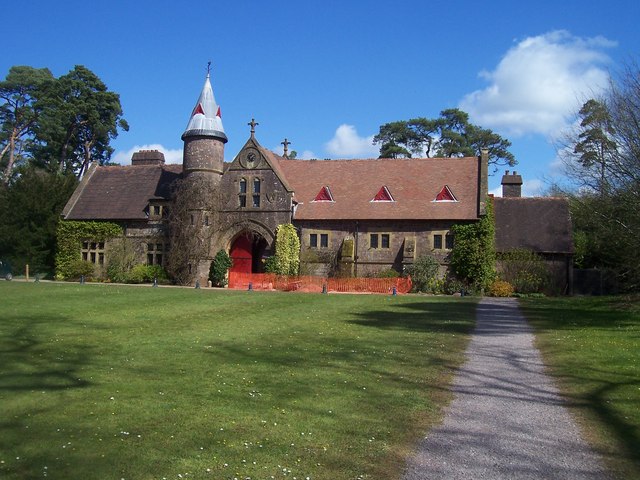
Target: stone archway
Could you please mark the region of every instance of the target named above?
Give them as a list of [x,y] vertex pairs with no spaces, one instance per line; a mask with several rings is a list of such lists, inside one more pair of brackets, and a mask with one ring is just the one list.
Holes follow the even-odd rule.
[[239,234],[231,243],[229,254],[233,262],[230,272],[239,273],[263,273],[263,265],[262,258],[268,246],[267,241],[259,234],[255,232],[250,232],[244,231]]

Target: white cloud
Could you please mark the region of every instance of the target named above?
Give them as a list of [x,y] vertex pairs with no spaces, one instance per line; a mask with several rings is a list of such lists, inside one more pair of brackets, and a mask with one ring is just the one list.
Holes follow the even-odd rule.
[[611,60],[603,51],[617,44],[603,37],[584,38],[576,37],[565,31],[556,31],[524,39],[508,51],[493,72],[482,72],[481,76],[490,83],[486,88],[466,95],[460,103],[460,108],[469,113],[473,122],[486,127],[498,129],[515,136],[531,133],[550,135],[564,127],[567,118],[573,114],[584,100],[602,90],[607,85],[608,75],[605,65]]
[[311,159],[316,159],[317,157],[313,151],[307,150],[305,150],[300,153],[299,152],[296,158],[298,159],[302,159],[306,160]]
[[160,144],[150,144],[148,145],[137,145],[126,151],[118,151],[114,153],[111,158],[112,162],[123,165],[127,165],[131,164],[131,158],[134,153],[140,150],[159,150],[165,155],[165,163],[182,163],[182,157],[183,153],[182,149],[168,149]]
[[351,158],[355,157],[366,158],[370,157],[375,158],[378,156],[379,148],[373,144],[373,135],[366,137],[360,137],[357,132],[354,126],[345,124],[341,124],[337,129],[332,139],[324,145],[327,151],[330,155],[342,158]]

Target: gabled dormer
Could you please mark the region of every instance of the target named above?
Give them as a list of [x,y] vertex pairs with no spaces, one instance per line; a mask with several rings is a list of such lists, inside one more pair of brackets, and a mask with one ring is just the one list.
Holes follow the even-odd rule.
[[255,136],[255,128],[257,124],[253,119],[249,124],[251,128],[251,135],[234,159],[225,170],[223,181],[227,195],[227,205],[235,210],[246,211],[291,209],[291,203],[293,192],[288,183],[280,166],[280,161],[287,161],[286,159],[261,146]]

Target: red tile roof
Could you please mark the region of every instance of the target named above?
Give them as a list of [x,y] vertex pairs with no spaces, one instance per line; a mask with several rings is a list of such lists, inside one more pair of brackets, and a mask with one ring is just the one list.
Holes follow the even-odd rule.
[[[294,220],[330,220],[353,219],[388,220],[428,220],[432,219],[471,220],[477,218],[478,206],[478,177],[479,161],[477,157],[459,158],[403,159],[335,160],[299,160],[279,159],[280,168],[295,192],[295,199],[298,203]],[[433,202],[444,185],[448,185],[458,202]],[[371,202],[382,185],[386,186],[393,195],[394,202]],[[334,202],[312,202],[323,186],[329,186]]]

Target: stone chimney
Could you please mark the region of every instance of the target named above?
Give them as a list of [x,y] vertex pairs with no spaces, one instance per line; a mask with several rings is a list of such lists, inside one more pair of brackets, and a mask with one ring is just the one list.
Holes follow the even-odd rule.
[[508,170],[506,170],[501,182],[502,188],[502,197],[521,197],[521,188],[523,183],[521,175],[518,175],[515,170],[511,175]]
[[161,165],[165,164],[165,159],[163,153],[157,150],[141,150],[136,152],[132,155],[131,164],[135,166],[136,165]]

